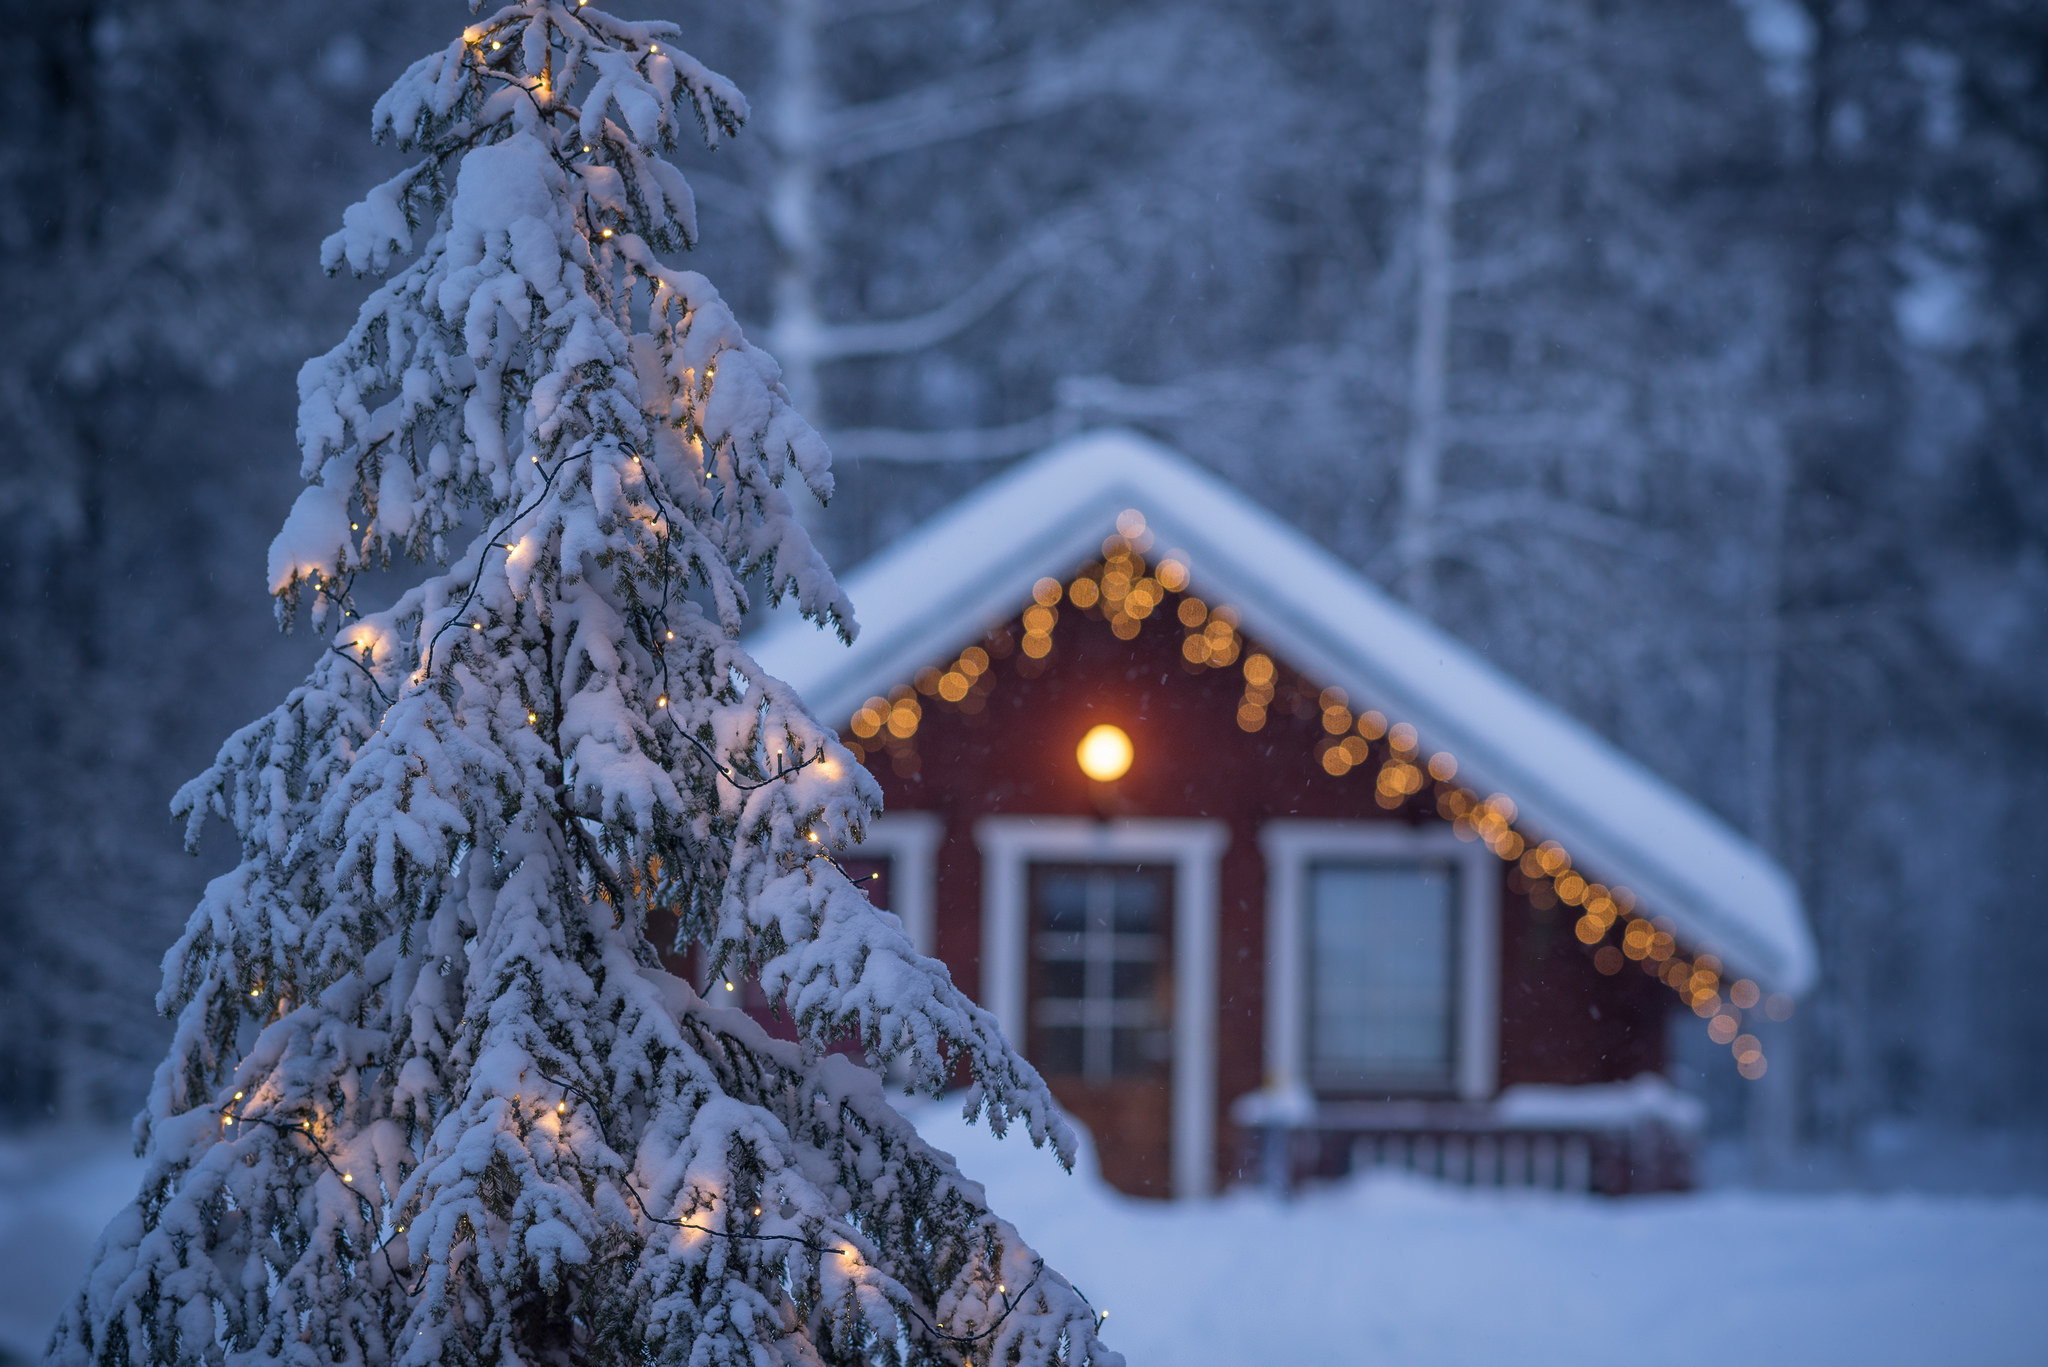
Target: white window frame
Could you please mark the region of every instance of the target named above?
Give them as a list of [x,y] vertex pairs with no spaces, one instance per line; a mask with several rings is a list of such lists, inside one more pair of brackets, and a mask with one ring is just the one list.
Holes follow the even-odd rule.
[[936,952],[936,854],[945,837],[945,821],[939,814],[925,811],[887,813],[866,823],[864,842],[846,851],[844,857],[888,859],[890,863],[888,883],[890,910],[899,917],[918,952],[930,956]]
[[1028,866],[1033,862],[1172,864],[1174,869],[1173,1000],[1171,1079],[1171,1190],[1176,1199],[1198,1199],[1212,1192],[1215,1159],[1217,946],[1219,865],[1230,838],[1226,823],[1212,820],[1136,819],[1104,822],[1080,817],[983,817],[974,828],[982,855],[983,939],[981,974],[983,1003],[1020,1050],[1027,1036]]
[[1268,823],[1258,837],[1267,868],[1266,1059],[1269,1093],[1301,1098],[1313,1095],[1308,1065],[1307,908],[1310,869],[1318,862],[1348,860],[1451,859],[1459,869],[1458,955],[1454,1031],[1453,1089],[1460,1100],[1486,1100],[1495,1093],[1498,1075],[1500,862],[1482,843],[1460,841],[1448,825],[1412,827],[1399,822],[1280,821]]

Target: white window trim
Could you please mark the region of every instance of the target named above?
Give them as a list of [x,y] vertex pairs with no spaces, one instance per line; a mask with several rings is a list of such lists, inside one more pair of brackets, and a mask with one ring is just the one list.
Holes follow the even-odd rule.
[[901,920],[917,951],[928,956],[935,954],[936,934],[935,904],[936,854],[945,836],[945,820],[935,812],[909,811],[886,814],[867,823],[863,843],[845,852],[847,857],[889,858],[891,864],[888,883],[890,910]]
[[1174,994],[1171,1076],[1171,1188],[1176,1199],[1198,1199],[1212,1192],[1215,1157],[1218,865],[1230,839],[1226,824],[1210,820],[1134,819],[1108,822],[1066,817],[987,817],[976,823],[975,834],[982,853],[983,922],[982,997],[1010,1039],[1021,1049],[1026,1038],[1027,905],[1026,870],[1032,861],[1172,863],[1174,870]]
[[1453,1083],[1458,1098],[1484,1101],[1496,1091],[1498,1063],[1500,863],[1482,843],[1460,841],[1448,826],[1414,827],[1388,822],[1280,821],[1266,824],[1259,837],[1267,868],[1266,1061],[1269,1093],[1291,1098],[1311,1096],[1307,1057],[1306,922],[1307,873],[1313,862],[1326,859],[1431,857],[1455,859],[1460,869],[1459,954]]

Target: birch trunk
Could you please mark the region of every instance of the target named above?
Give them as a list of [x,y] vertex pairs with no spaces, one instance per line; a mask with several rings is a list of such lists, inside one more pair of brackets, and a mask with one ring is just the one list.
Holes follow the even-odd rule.
[[1428,39],[1422,189],[1419,223],[1417,317],[1411,371],[1410,425],[1401,468],[1400,590],[1410,605],[1426,615],[1432,611],[1434,596],[1435,527],[1444,443],[1452,257],[1452,217],[1456,194],[1454,153],[1457,129],[1461,0],[1435,0]]

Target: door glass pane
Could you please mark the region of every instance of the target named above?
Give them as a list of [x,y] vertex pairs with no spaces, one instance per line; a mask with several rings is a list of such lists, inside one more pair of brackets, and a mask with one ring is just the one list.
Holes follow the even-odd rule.
[[1166,1058],[1163,934],[1171,903],[1171,871],[1139,866],[1038,864],[1030,868],[1034,1061],[1046,1075],[1075,1076],[1095,1081],[1156,1075]]
[[1455,877],[1447,863],[1322,864],[1311,869],[1308,926],[1309,1031],[1311,1072],[1319,1086],[1437,1090],[1451,1082],[1453,1053]]

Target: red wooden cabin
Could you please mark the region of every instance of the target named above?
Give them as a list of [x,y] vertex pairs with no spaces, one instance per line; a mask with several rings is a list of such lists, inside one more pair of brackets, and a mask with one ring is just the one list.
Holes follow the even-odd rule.
[[852,648],[802,623],[780,624],[754,643],[759,659],[833,719],[883,784],[888,809],[856,856],[882,875],[875,892],[999,1019],[1095,1138],[1105,1178],[1129,1193],[1196,1197],[1236,1180],[1291,1181],[1384,1162],[1463,1180],[1633,1190],[1684,1184],[1700,1107],[1661,1082],[1672,1028],[1700,1028],[1731,1047],[1730,1067],[1761,1075],[1760,1021],[1809,982],[1815,953],[1796,894],[1783,871],[1711,815],[1419,618],[1246,498],[1159,446],[1126,433],[1101,433],[1058,446],[995,481],[844,580],[863,622]]

